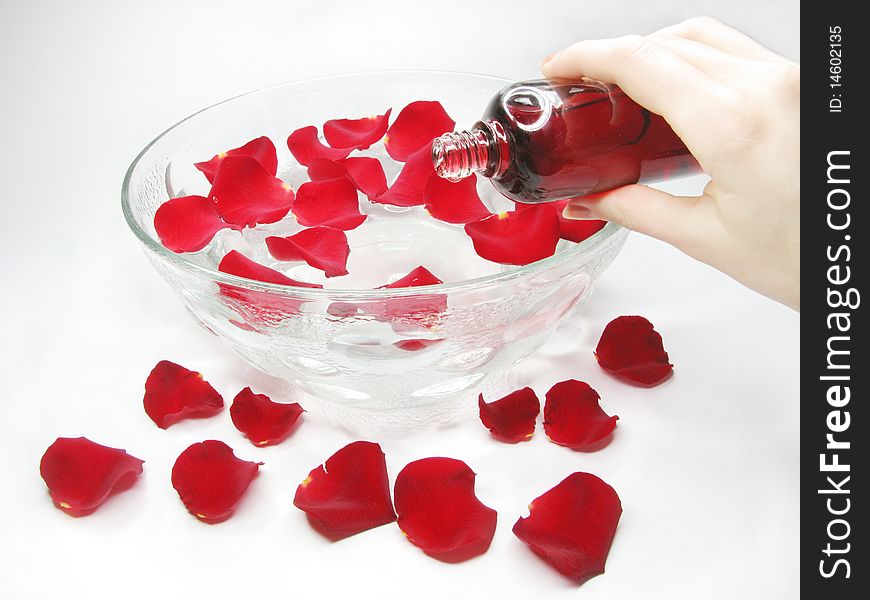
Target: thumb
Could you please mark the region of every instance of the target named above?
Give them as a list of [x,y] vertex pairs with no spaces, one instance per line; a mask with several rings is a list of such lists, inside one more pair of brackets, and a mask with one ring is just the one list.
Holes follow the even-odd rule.
[[707,196],[687,197],[677,196],[642,185],[628,185],[605,193],[570,199],[566,205],[563,214],[566,219],[600,219],[614,222],[627,228],[661,240],[682,249],[692,245],[692,240],[697,238],[699,233],[706,229],[711,201]]

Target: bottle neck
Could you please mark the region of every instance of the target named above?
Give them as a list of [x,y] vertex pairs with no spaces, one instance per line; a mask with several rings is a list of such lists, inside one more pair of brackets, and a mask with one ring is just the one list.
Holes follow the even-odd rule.
[[509,146],[503,127],[497,120],[480,121],[470,130],[446,133],[434,140],[432,144],[432,160],[436,173],[441,177],[455,182],[468,177],[474,173],[490,178],[500,175],[507,169],[510,158]]

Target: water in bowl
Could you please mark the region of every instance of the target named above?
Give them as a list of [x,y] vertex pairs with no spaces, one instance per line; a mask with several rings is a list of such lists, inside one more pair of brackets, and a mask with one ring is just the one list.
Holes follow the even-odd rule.
[[[512,298],[502,301],[478,291],[451,295],[445,317],[434,323],[396,322],[368,317],[330,318],[330,299],[304,302],[298,315],[262,326],[233,312],[212,288],[187,300],[188,308],[206,328],[223,337],[238,354],[269,373],[318,398],[329,400],[319,404],[320,411],[377,411],[379,420],[391,411],[427,406],[448,411],[449,404],[491,389],[500,379],[485,375],[506,372],[512,364],[536,348],[551,331],[558,318],[584,294],[589,281],[582,277],[553,286],[557,294],[550,293],[543,282],[518,283]],[[346,233],[350,249],[348,275],[330,278],[303,262],[276,261],[269,253],[264,240],[270,236],[289,236],[303,229],[291,214],[277,222],[239,231],[223,229],[204,250],[186,255],[186,259],[213,270],[231,249],[295,280],[321,284],[327,289],[370,290],[393,282],[420,265],[446,283],[468,281],[515,268],[479,258],[462,226],[434,220],[422,207],[400,208],[373,203],[360,193],[360,210],[368,217],[362,225]],[[167,168],[167,191],[171,197],[190,194],[207,195],[209,190],[202,174],[193,169],[191,157],[182,157]],[[279,149],[279,177],[297,189],[307,180],[306,170]],[[513,210],[513,203],[503,197],[483,178],[478,183],[479,196],[491,212]],[[402,164],[393,162],[379,146],[364,153],[380,158],[390,184],[397,177]],[[557,253],[574,245],[561,241]]]

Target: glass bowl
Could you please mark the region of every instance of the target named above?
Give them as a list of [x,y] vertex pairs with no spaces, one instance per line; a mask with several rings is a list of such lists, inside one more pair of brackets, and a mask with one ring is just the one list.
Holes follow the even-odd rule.
[[[474,123],[492,96],[510,81],[495,77],[447,72],[377,72],[327,77],[275,86],[227,100],[184,119],[151,142],[132,163],[123,182],[122,207],[128,224],[142,244],[148,259],[184,302],[192,316],[254,366],[312,395],[319,411],[342,420],[412,422],[447,414],[455,407],[474,405],[478,392],[501,393],[499,380],[512,366],[538,348],[591,292],[592,284],[622,248],[627,232],[612,223],[582,243],[561,241],[554,256],[523,267],[500,266],[477,258],[461,227],[437,223],[420,208],[400,209],[371,204],[361,195],[361,207],[370,220],[348,234],[351,250],[349,276],[328,280],[326,290],[256,282],[220,272],[214,266],[228,249],[234,249],[297,280],[315,277],[305,263],[276,263],[255,239],[287,231],[295,222],[261,226],[243,235],[231,230],[220,231],[211,245],[198,253],[176,254],[162,246],[152,225],[156,209],[170,197],[208,193],[208,183],[192,164],[266,134],[278,147],[278,175],[297,189],[307,174],[288,151],[284,140],[296,128],[336,118],[357,118],[394,108],[393,118],[407,102],[437,98],[461,127]],[[444,284],[404,289],[371,289],[399,278],[421,264],[444,280]],[[483,201],[493,210],[507,210],[511,205],[482,178],[477,184]],[[380,143],[364,153],[382,158],[390,182],[402,166],[391,162]]]

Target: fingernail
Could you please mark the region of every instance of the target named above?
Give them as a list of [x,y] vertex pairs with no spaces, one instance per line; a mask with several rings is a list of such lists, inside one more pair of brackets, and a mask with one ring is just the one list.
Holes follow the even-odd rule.
[[592,212],[589,206],[580,204],[568,204],[563,211],[563,217],[574,220],[587,219],[593,218]]
[[543,59],[540,64],[540,67],[543,67],[548,63],[555,57],[557,53],[555,52],[550,54]]

